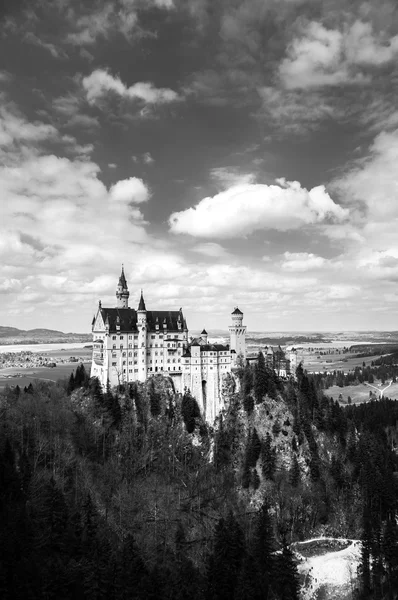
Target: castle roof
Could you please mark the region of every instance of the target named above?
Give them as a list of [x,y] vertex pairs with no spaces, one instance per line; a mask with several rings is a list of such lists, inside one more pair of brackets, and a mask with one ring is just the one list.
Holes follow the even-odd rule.
[[224,351],[229,351],[229,345],[217,344],[202,344],[200,347],[201,352],[212,351],[217,351],[215,352]]
[[[100,310],[104,323],[108,320],[110,332],[116,332],[116,322],[120,327],[120,332],[137,332],[137,311],[131,308],[101,308]],[[156,332],[156,323],[159,327],[158,332],[163,332],[163,324],[166,324],[166,329],[172,331],[179,331],[178,322],[182,323],[181,311],[146,311],[147,325],[149,331]]]
[[231,314],[233,315],[234,314],[239,314],[243,315],[242,311],[240,311],[240,310],[237,306]]
[[143,293],[141,289],[141,294],[139,303],[138,308],[139,311],[144,311],[146,310],[145,301],[144,303]]
[[119,278],[119,285],[120,285],[124,288],[122,289],[127,289],[127,283],[124,272],[124,268],[122,264],[122,269],[121,274]]
[[206,330],[204,328],[203,331],[202,330],[201,335],[208,335]]

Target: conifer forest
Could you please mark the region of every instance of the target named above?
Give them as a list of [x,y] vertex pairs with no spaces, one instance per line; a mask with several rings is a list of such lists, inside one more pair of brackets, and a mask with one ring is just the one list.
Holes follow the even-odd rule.
[[361,558],[352,599],[393,600],[398,597],[398,402],[387,399],[342,407],[328,396],[321,379],[307,374],[300,365],[294,379],[282,380],[266,367],[262,353],[254,366],[242,365],[224,381],[223,396],[225,407],[213,427],[204,422],[195,399],[187,389],[183,395],[175,393],[171,379],[157,375],[142,383],[105,390],[79,366],[69,379],[54,383],[36,380],[28,388],[5,388],[0,395],[0,595],[1,599],[182,600],[298,600],[301,596],[301,582],[293,543],[322,535],[361,540]]

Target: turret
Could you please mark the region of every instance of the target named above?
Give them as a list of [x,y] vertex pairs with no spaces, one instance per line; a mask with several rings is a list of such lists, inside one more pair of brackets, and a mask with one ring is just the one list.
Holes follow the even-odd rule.
[[122,269],[117,288],[116,292],[117,304],[117,308],[128,308],[128,303],[129,293],[125,276],[124,272],[124,268],[122,264]]
[[208,335],[206,330],[204,328],[203,331],[201,333],[201,337],[205,345],[206,344],[208,343]]
[[141,294],[137,312],[138,345],[139,361],[139,380],[144,381],[146,380],[147,372],[147,358],[146,354],[147,340],[147,319],[146,308],[142,289]]
[[230,350],[235,352],[232,356],[233,363],[236,363],[236,359],[240,354],[244,359],[246,356],[246,344],[245,340],[246,330],[246,326],[243,325],[243,314],[237,306],[232,313],[232,323],[229,327],[230,337]]

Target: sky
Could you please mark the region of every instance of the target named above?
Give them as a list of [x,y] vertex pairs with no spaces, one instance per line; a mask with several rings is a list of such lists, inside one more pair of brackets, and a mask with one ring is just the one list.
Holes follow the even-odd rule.
[[177,310],[182,307],[190,329],[227,329],[233,308],[239,306],[250,331],[397,330],[398,316],[398,104],[398,11],[395,0],[109,0],[51,0],[6,0],[0,6],[0,324],[23,328],[43,327],[87,333],[98,304],[116,306],[115,291],[123,262],[130,293],[130,306],[136,309],[142,288],[148,310]]

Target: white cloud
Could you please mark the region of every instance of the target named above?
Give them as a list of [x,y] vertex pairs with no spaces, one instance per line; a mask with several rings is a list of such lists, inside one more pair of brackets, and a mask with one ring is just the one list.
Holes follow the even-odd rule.
[[393,60],[398,55],[398,35],[386,40],[374,33],[371,24],[356,20],[351,26],[341,30],[327,28],[319,22],[311,21],[302,30],[299,36],[295,37],[287,49],[287,56],[279,66],[279,75],[285,88],[289,89],[302,88],[311,88],[344,84],[362,83],[370,80],[370,75],[364,72],[364,67],[371,67],[381,66]]
[[364,217],[370,226],[374,221],[387,223],[392,219],[398,218],[398,205],[396,194],[398,187],[398,176],[396,168],[398,157],[398,130],[390,133],[381,132],[375,139],[370,148],[369,157],[360,161],[356,167],[334,182],[334,186],[345,198],[347,203],[358,204],[363,207]]
[[234,186],[254,183],[256,176],[252,173],[242,173],[239,169],[232,167],[219,167],[217,168],[213,168],[210,173],[211,178],[215,181],[224,189]]
[[46,124],[38,121],[31,123],[27,121],[21,116],[12,111],[4,107],[0,107],[0,146],[8,146],[16,142],[38,142],[50,139],[56,139],[59,135],[58,130],[50,124]]
[[209,242],[207,243],[198,244],[191,248],[191,250],[197,253],[207,256],[217,258],[222,258],[227,256],[228,254],[224,247],[216,243]]
[[320,223],[328,220],[335,221],[342,221],[348,217],[348,210],[336,204],[325,190],[324,186],[319,186],[308,191],[297,182],[290,182],[280,179],[277,185],[251,184],[235,186],[212,197],[203,198],[195,207],[179,212],[174,213],[169,217],[170,232],[178,234],[184,233],[199,237],[218,237],[223,238],[240,237],[262,229],[273,229],[281,231],[287,231],[291,229],[297,229],[305,225]]
[[145,152],[143,156],[143,162],[146,164],[153,164],[155,161],[149,152]]
[[110,196],[114,201],[124,203],[140,203],[145,202],[149,199],[150,195],[148,187],[144,184],[143,180],[135,177],[132,177],[128,179],[119,181],[110,188]]
[[382,38],[378,39],[374,36],[372,25],[361,21],[356,21],[348,31],[345,37],[345,52],[348,62],[352,64],[380,66],[385,64],[395,59],[398,53],[398,35],[385,39]]
[[174,91],[168,88],[157,88],[150,82],[138,82],[128,87],[123,83],[119,77],[114,77],[106,71],[101,69],[97,69],[87,77],[83,78],[82,83],[86,93],[88,102],[94,104],[98,98],[109,92],[115,93],[119,96],[141,101],[147,104],[164,104],[176,101],[180,99],[179,95]]
[[281,265],[284,270],[296,272],[302,272],[320,268],[324,266],[326,262],[325,258],[316,255],[312,253],[301,252],[297,253],[292,253],[288,251],[284,253],[284,260]]

